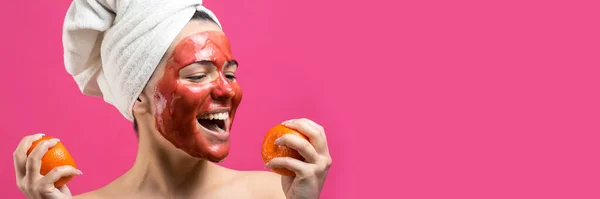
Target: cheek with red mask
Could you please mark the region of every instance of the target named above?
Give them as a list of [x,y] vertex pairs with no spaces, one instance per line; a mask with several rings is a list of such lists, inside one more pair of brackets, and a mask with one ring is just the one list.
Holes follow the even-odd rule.
[[[214,162],[221,162],[229,154],[229,134],[236,110],[242,99],[242,90],[234,78],[225,74],[225,68],[230,67],[237,67],[237,63],[231,54],[229,43],[224,33],[216,31],[204,31],[184,38],[175,48],[167,63],[163,77],[159,80],[155,89],[155,114],[156,126],[161,135],[175,146],[193,157],[204,159]],[[199,76],[210,79],[202,81],[189,81],[184,77],[180,77],[180,70],[190,65],[200,63],[213,65],[213,70],[210,75]]]

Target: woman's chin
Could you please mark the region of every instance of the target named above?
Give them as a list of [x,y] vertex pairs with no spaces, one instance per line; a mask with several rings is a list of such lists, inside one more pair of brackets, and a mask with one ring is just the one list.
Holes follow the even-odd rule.
[[207,160],[212,162],[217,163],[223,162],[228,155],[229,153],[229,142],[225,142],[227,143],[216,144],[211,146],[197,146],[195,152],[190,153],[189,151],[188,154],[195,158]]
[[162,134],[166,139],[171,142],[172,145],[194,158],[206,160],[213,162],[221,162],[228,156],[230,148],[230,144],[229,139],[215,139],[211,136],[206,136],[204,132],[199,132],[191,135],[185,136],[181,136],[177,137],[172,134]]

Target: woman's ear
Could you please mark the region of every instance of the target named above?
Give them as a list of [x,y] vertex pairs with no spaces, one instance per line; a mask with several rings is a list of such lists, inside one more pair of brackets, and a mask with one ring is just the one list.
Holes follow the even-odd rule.
[[138,117],[144,114],[150,113],[151,107],[150,96],[149,98],[148,92],[147,94],[145,89],[138,97],[135,102],[132,109],[134,116]]

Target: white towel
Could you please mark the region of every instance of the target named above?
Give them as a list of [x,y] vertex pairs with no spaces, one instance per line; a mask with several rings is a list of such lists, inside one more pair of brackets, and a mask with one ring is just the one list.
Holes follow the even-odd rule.
[[202,6],[202,0],[74,0],[68,9],[64,23],[63,32],[64,62],[68,73],[72,75],[84,95],[103,97],[105,101],[113,105],[129,120],[133,121],[132,107],[138,96],[142,91],[169,46],[176,36],[189,21],[196,11],[204,11],[221,26],[216,17],[211,11]]

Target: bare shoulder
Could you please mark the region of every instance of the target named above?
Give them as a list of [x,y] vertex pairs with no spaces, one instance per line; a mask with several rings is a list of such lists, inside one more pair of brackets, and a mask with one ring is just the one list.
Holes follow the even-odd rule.
[[270,172],[266,171],[246,171],[242,172],[241,177],[247,180],[254,182],[259,182],[264,184],[265,185],[272,185],[278,187],[276,188],[281,188],[281,176],[275,173]]
[[246,186],[249,191],[251,191],[256,198],[285,198],[281,183],[281,176],[277,174],[271,172],[263,171],[243,171],[239,173],[238,177],[238,182],[242,183]]
[[118,192],[114,188],[115,186],[113,185],[114,181],[109,184],[97,189],[88,192],[73,196],[73,199],[94,199],[115,198],[121,198],[122,194],[120,195],[115,195],[115,193],[120,193]]
[[74,196],[73,195],[73,199],[99,199],[104,198],[96,191],[92,191],[85,193]]

